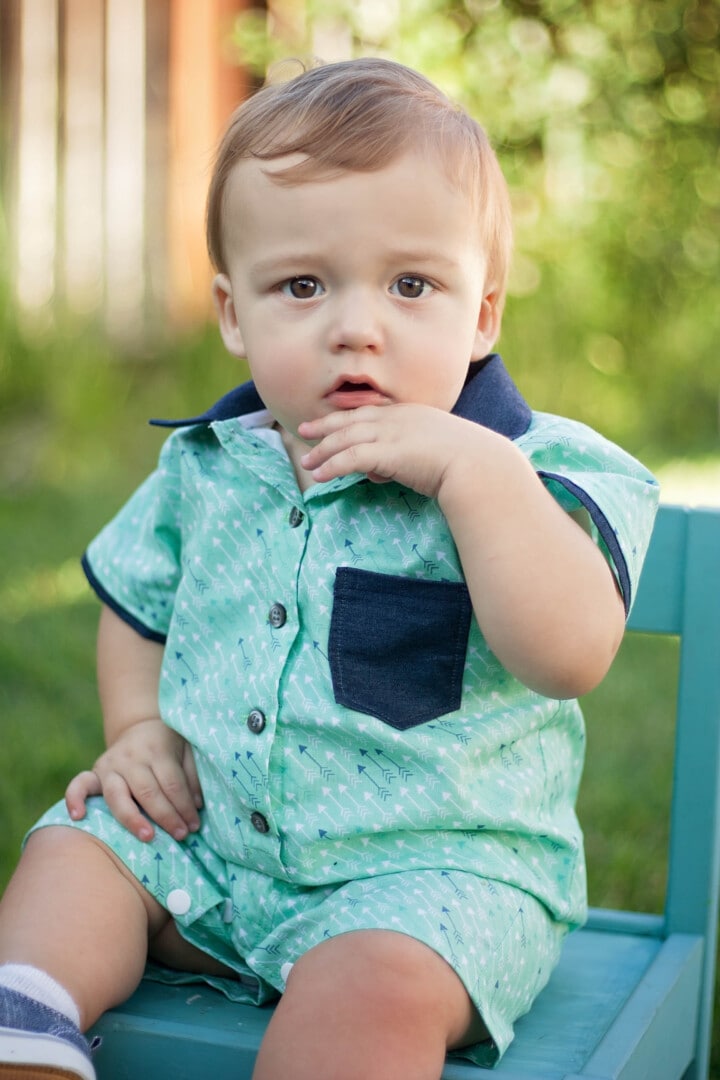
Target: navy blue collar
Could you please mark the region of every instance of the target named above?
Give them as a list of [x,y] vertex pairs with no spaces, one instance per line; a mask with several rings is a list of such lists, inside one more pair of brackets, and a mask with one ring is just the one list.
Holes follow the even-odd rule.
[[[516,439],[526,432],[532,419],[532,411],[515,385],[498,354],[492,354],[484,359],[471,364],[465,385],[452,411],[456,415],[471,420],[511,439]],[[180,420],[150,420],[151,424],[164,427],[180,427],[209,424],[213,422],[234,419],[266,408],[252,382],[246,382],[227,393],[202,415]]]

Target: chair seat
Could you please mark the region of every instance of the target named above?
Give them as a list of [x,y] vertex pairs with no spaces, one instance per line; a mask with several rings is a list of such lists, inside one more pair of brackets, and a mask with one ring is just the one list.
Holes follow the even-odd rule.
[[[499,1080],[568,1080],[580,1076],[629,1080],[641,1077],[681,1076],[693,1056],[699,976],[702,962],[702,938],[678,934],[666,939],[612,927],[608,928],[587,928],[568,937],[560,964],[529,1015],[517,1022],[515,1040],[494,1074]],[[125,1004],[106,1014],[92,1032],[104,1037],[96,1059],[99,1080],[165,1080],[250,1080],[257,1050],[272,1012],[272,1007],[240,1006],[202,984],[168,986],[146,980]],[[446,1064],[442,1080],[469,1080],[489,1074],[462,1060],[450,1059]]]

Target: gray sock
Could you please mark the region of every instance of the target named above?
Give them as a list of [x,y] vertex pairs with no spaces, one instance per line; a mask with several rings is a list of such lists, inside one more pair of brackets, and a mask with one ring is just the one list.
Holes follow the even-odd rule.
[[69,992],[46,972],[32,966],[23,964],[7,963],[0,966],[0,987],[6,987],[33,999],[62,1014],[78,1027],[80,1023],[80,1014],[78,1008]]

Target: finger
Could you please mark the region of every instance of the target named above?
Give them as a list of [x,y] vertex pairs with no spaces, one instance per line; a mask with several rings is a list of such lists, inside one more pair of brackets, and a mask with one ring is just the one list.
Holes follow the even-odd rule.
[[375,467],[379,456],[382,456],[382,447],[378,444],[383,435],[377,424],[359,421],[353,424],[347,424],[337,430],[327,434],[301,458],[301,464],[317,478],[328,479],[332,476],[339,475],[354,471],[366,472]]
[[102,784],[97,774],[87,769],[74,777],[69,783],[65,793],[65,802],[69,815],[74,820],[81,820],[86,815],[86,799],[102,794]]
[[193,796],[190,791],[185,773],[177,761],[173,759],[162,759],[153,770],[146,768],[134,775],[131,782],[132,795],[145,813],[158,825],[177,840],[184,840],[190,831],[197,831],[199,827],[199,820]]
[[[144,811],[152,821],[177,840],[185,840],[189,832],[188,824],[181,815],[156,778],[150,772],[150,779],[134,788],[132,794],[140,809]],[[193,807],[192,812],[196,813]]]
[[335,449],[320,461],[302,459],[302,465],[313,477],[318,482],[327,482],[339,477],[357,473],[371,477],[375,482],[386,482],[395,478],[397,474],[395,455],[391,448],[382,446],[377,443],[360,443],[349,446]]
[[160,821],[153,812],[154,819],[178,839],[183,838],[178,834],[184,826],[185,831],[197,831],[200,824],[194,795],[187,774],[179,762],[165,761],[155,767],[155,775],[160,791],[172,813],[177,816],[178,821],[173,821],[171,814],[167,818],[167,823]]
[[196,808],[201,809],[204,801],[198,774],[192,749],[190,745],[186,743],[184,748],[182,764],[184,770],[187,777],[188,783]]
[[134,798],[126,780],[119,773],[109,773],[105,780],[103,788],[103,794],[108,807],[115,818],[130,832],[143,842],[147,842],[153,839],[155,832],[153,825],[142,812]]
[[386,414],[388,407],[365,406],[358,409],[338,410],[312,421],[302,421],[298,427],[298,433],[301,437],[309,442],[318,443],[333,434],[344,431],[348,431],[359,423],[365,423],[369,426]]

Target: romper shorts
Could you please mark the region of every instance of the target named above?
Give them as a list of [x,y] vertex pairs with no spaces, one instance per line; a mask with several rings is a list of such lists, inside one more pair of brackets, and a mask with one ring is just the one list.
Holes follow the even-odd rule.
[[221,859],[210,844],[204,821],[199,832],[179,842],[157,827],[153,842],[140,842],[115,820],[102,798],[88,799],[86,818],[73,823],[62,801],[53,806],[33,829],[59,824],[86,831],[109,847],[143,885],[174,918],[179,931],[186,940],[237,972],[237,979],[186,974],[150,964],[146,976],[167,983],[206,982],[239,1003],[260,1005],[277,998],[283,991],[292,964],[309,949],[328,938],[351,931],[372,929],[395,930],[425,943],[448,962],[464,984],[492,1038],[452,1054],[488,1068],[497,1063],[513,1038],[513,1021],[528,1011],[557,963],[568,926],[553,919],[548,909],[530,894],[508,884],[463,871],[436,869],[411,870],[319,886],[297,885]]

